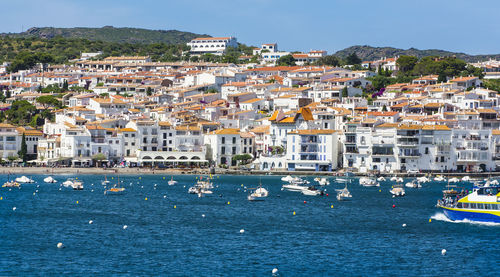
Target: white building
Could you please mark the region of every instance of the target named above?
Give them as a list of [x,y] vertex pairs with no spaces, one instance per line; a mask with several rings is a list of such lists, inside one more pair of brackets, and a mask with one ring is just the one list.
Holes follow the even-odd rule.
[[196,38],[187,43],[187,46],[191,47],[190,53],[195,55],[206,54],[210,54],[221,55],[226,52],[227,47],[232,47],[237,48],[238,44],[235,37],[207,37],[203,38]]
[[338,162],[338,137],[335,130],[297,130],[288,133],[287,139],[286,158],[289,171],[331,171],[337,168]]

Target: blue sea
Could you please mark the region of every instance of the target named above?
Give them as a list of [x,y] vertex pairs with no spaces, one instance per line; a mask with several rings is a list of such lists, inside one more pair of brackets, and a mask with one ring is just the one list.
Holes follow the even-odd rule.
[[[174,186],[167,186],[170,175],[119,176],[126,191],[124,195],[104,195],[103,175],[56,175],[57,184],[47,184],[43,182],[44,175],[33,175],[34,184],[23,184],[21,189],[0,188],[0,275],[130,275],[134,276],[155,275],[180,276],[271,276],[272,268],[278,268],[277,276],[496,276],[500,269],[499,225],[448,222],[435,206],[446,183],[426,183],[422,189],[407,189],[405,198],[392,198],[389,192],[391,182],[383,182],[380,188],[362,188],[355,177],[349,187],[353,197],[351,201],[338,202],[333,189],[345,187],[330,178],[331,184],[326,187],[329,196],[305,196],[299,193],[281,190],[282,181],[276,176],[214,176],[215,194],[201,198],[186,192],[196,181],[197,176],[173,176],[179,183]],[[246,189],[258,185],[259,179],[271,194],[264,202],[248,202]],[[59,185],[69,177],[75,177],[84,182],[84,190],[79,192]],[[116,176],[106,176],[113,183],[117,181]],[[4,174],[0,179],[1,184],[8,179]],[[64,243],[64,248],[56,247],[59,242]],[[442,249],[447,249],[446,255],[441,254]],[[313,177],[306,177],[313,183]]]

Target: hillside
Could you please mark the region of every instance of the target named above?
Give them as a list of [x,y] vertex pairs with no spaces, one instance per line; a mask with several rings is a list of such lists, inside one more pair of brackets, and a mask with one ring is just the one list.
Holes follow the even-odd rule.
[[391,57],[399,55],[406,55],[415,56],[420,58],[426,56],[455,56],[460,59],[470,62],[492,59],[500,59],[500,54],[486,55],[470,55],[463,53],[459,53],[442,50],[434,49],[421,50],[413,48],[407,49],[407,50],[390,47],[382,47],[362,46],[358,45],[346,48],[335,53],[335,55],[341,58],[346,58],[350,54],[354,52],[363,60],[373,60],[385,57]]
[[5,36],[27,38],[27,37],[44,38],[52,38],[59,36],[66,38],[82,38],[95,41],[99,41],[125,43],[159,43],[174,44],[185,43],[194,38],[207,35],[202,35],[189,32],[184,32],[176,30],[152,30],[137,28],[117,28],[110,26],[106,26],[101,28],[86,28],[82,27],[68,28],[40,27],[33,27],[22,33],[7,33],[1,34]]

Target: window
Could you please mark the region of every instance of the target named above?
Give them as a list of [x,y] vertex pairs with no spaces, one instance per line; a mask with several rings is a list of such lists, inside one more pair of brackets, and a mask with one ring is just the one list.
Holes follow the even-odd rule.
[[222,137],[221,139],[221,143],[224,144],[225,144],[225,137]]
[[223,147],[225,146],[221,147],[221,154],[225,154],[225,147]]
[[236,144],[236,137],[233,137],[232,139],[232,143],[235,144]]

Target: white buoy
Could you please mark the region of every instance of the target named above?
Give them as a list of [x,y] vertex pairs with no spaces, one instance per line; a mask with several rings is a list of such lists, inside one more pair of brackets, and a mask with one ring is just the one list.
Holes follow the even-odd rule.
[[35,196],[36,194],[34,191],[33,195]]
[[404,223],[403,225],[402,223],[402,227],[406,227],[408,225]]
[[202,217],[205,218],[205,214],[202,214]]
[[61,249],[62,248],[64,247],[63,243],[59,242],[58,244],[57,242],[57,248]]
[[166,195],[164,195],[163,198],[166,198]]
[[446,249],[442,249],[441,253],[442,255],[446,255],[447,250]]
[[13,211],[17,211],[15,210],[18,208],[14,207],[12,209]]
[[34,191],[37,193],[38,193],[38,190]]
[[59,191],[61,191],[61,188],[59,188]]
[[157,185],[158,184],[154,184],[155,188]]
[[37,185],[37,188],[39,188],[39,185]]
[[93,224],[93,221],[91,220],[87,223],[92,224]]
[[145,187],[143,186],[141,186],[141,189]]
[[92,192],[94,192],[93,188],[91,191]]
[[272,274],[274,275],[278,273],[278,269],[277,268],[273,268],[272,270]]
[[243,229],[241,229],[240,232],[242,234],[246,231]]
[[125,224],[123,227],[124,230],[128,228],[127,224],[126,226]]

